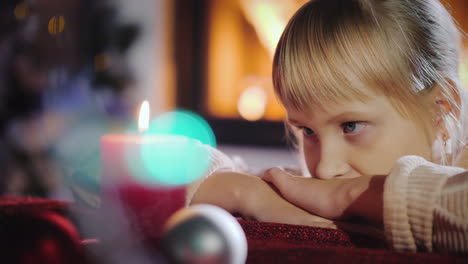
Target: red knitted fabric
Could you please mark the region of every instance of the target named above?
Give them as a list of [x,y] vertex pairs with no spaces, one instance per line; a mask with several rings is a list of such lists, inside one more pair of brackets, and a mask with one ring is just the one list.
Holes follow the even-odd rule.
[[[352,234],[337,230],[294,225],[249,221],[241,220],[240,222],[247,236],[249,249],[247,263],[363,263],[413,263],[417,264],[436,263],[468,263],[468,258],[457,257],[439,254],[419,253],[402,253],[387,249],[384,241],[359,234]],[[367,247],[362,248],[363,244]]]
[[35,197],[22,197],[8,196],[4,196],[0,198],[0,216],[5,215],[15,214],[22,213],[29,213],[33,211],[40,211],[45,210],[58,211],[67,210],[69,203],[62,201],[46,199]]
[[417,264],[464,263],[468,263],[468,258],[436,254],[418,253],[400,253],[389,250],[363,249],[362,248],[332,247],[320,248],[322,247],[291,247],[284,243],[283,247],[273,247],[266,246],[262,249],[258,248],[252,250],[249,245],[249,250],[247,264],[258,263],[309,263],[313,264],[326,263],[351,263],[388,264],[400,263]]
[[291,248],[296,247],[321,247],[336,246],[355,247],[349,236],[345,233],[341,231],[321,228],[312,228],[303,226],[272,223],[260,222],[254,221],[240,220],[240,223],[246,234],[249,244],[249,248],[256,249],[262,249],[266,246],[273,248],[283,248],[285,245]]
[[[417,264],[436,263],[468,263],[468,257],[423,253],[401,253],[385,248],[384,241],[362,235],[337,230],[291,225],[240,220],[241,225],[246,233],[249,247],[247,263],[369,263],[413,263]],[[64,210],[69,209],[66,202],[34,198],[0,197],[0,217],[24,212],[51,210]]]

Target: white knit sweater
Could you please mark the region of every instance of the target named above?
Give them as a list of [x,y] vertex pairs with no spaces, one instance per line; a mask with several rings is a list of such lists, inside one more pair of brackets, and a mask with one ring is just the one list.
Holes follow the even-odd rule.
[[441,252],[468,253],[468,171],[461,168],[444,166],[431,163],[420,157],[414,156],[405,156],[398,160],[386,180],[384,188],[384,224],[386,238],[395,249],[407,251],[436,251]]

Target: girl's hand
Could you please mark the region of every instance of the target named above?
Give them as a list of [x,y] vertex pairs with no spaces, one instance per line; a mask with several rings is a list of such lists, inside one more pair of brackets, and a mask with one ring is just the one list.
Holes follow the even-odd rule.
[[382,223],[383,205],[383,185],[385,181],[385,176],[362,176],[357,178],[347,179],[339,179],[323,180],[291,175],[278,168],[272,168],[264,173],[262,179],[273,184],[279,191],[284,198],[294,204],[314,214],[330,219],[346,219],[352,217],[361,217],[378,223]]
[[232,213],[237,213],[246,218],[260,221],[313,226],[328,228],[336,228],[335,224],[330,220],[313,215],[306,211],[290,203],[283,198],[266,182],[262,180],[257,176],[233,172],[219,172],[212,175],[204,181],[196,193],[191,204],[202,203],[208,203],[219,206]]

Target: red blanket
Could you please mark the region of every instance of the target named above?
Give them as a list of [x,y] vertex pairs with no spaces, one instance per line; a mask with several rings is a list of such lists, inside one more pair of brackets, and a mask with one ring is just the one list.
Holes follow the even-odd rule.
[[[402,253],[388,249],[384,241],[374,237],[337,230],[291,225],[240,220],[247,237],[249,246],[247,263],[393,263],[468,263],[468,257],[428,253]],[[5,197],[0,197],[0,255],[0,262],[14,258],[15,263],[20,258],[22,263],[83,263],[82,253],[83,241],[75,235],[72,222],[65,223],[63,220],[70,209],[70,205],[65,202],[37,198]],[[59,223],[61,230],[55,229],[46,224],[52,220]],[[33,240],[42,241],[39,246]],[[57,243],[50,243],[52,237]]]

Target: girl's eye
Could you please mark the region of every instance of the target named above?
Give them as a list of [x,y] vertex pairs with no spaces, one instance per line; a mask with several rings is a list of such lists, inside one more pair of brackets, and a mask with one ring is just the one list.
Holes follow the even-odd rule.
[[342,124],[343,130],[344,133],[349,134],[354,134],[359,133],[364,126],[365,125],[361,122],[347,122]]
[[301,127],[302,131],[303,129],[303,134],[306,136],[312,136],[316,133],[311,129],[306,127]]

